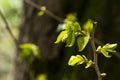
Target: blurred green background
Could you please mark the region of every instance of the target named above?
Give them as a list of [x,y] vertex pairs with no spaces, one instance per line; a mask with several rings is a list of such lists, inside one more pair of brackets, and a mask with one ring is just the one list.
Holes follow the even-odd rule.
[[[1,20],[1,15],[0,17],[0,80],[12,80],[13,76],[13,66],[14,62],[15,50],[15,46],[13,41],[11,37],[7,31],[5,27],[5,25],[2,19]],[[0,9],[6,18],[12,31],[16,37],[16,39],[19,32],[18,30],[20,22],[20,14],[22,6],[22,0],[0,0]]]

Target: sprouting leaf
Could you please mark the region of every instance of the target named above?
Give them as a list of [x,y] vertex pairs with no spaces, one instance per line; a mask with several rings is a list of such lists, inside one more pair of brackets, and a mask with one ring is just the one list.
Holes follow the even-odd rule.
[[43,16],[45,12],[43,11],[39,11],[38,14],[38,16]]
[[72,31],[73,29],[76,33],[76,31],[80,31],[81,29],[80,24],[78,22],[74,22],[72,26]]
[[41,74],[37,76],[37,80],[47,80],[47,74],[43,73],[44,74]]
[[101,52],[106,58],[110,58],[112,56],[110,55],[109,54],[106,50],[102,49]]
[[69,60],[68,65],[73,66],[81,64],[83,64],[85,61],[83,57],[79,55],[75,55],[77,56],[71,56]]
[[109,43],[103,46],[104,47],[98,46],[98,47],[96,51],[99,53],[102,53],[105,57],[110,58],[112,56],[108,54],[110,53],[108,52],[116,52],[115,48],[117,47],[117,44],[109,44]]
[[30,43],[25,43],[27,44],[22,44],[19,46],[21,50],[20,57],[24,58],[30,56],[32,54],[33,54],[37,57],[41,56],[40,55],[40,53],[39,55],[40,51],[38,47],[34,44]]
[[75,36],[74,32],[70,32],[72,33],[69,33],[68,39],[66,41],[66,47],[72,47],[74,45],[75,41]]
[[106,44],[106,45],[102,47],[105,49],[109,52],[116,52],[116,50],[114,50],[117,46],[117,44],[108,44],[110,43]]
[[101,52],[101,48],[103,47],[99,46],[98,47],[96,51],[99,52]]
[[62,31],[58,36],[56,41],[55,42],[56,44],[66,39],[64,38],[67,38],[68,34],[67,36],[68,32],[69,31]]
[[80,51],[82,51],[86,46],[89,41],[90,36],[91,35],[87,34],[84,36],[80,36],[77,38],[77,42],[79,50]]
[[103,77],[104,77],[108,74],[104,73],[99,74]]
[[92,66],[93,65],[93,61],[91,60],[89,60],[86,65],[85,68],[88,68]]
[[73,13],[71,13],[66,16],[66,20],[71,21],[76,21],[77,20],[76,15],[76,13],[71,14]]
[[83,29],[88,32],[91,33],[93,28],[93,23],[91,19],[90,19],[83,25]]

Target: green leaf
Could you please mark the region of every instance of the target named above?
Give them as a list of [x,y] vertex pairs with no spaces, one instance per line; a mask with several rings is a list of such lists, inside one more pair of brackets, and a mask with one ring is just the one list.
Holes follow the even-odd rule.
[[66,16],[66,20],[71,21],[76,21],[77,20],[76,15],[76,13],[71,14],[73,13],[71,13]]
[[66,42],[66,47],[72,47],[74,45],[75,41],[75,36],[74,32],[70,32]]
[[85,61],[83,57],[79,55],[75,55],[77,56],[71,56],[69,60],[68,65],[73,66],[81,64],[83,64]]
[[99,46],[98,47],[96,51],[99,52],[101,52],[101,48],[103,47]]
[[40,51],[39,49],[35,44],[29,43],[25,43],[27,44],[22,44],[19,46],[21,50],[20,57],[24,58],[30,56],[32,54],[33,54],[37,57],[40,57],[40,53],[39,55]]
[[110,55],[109,54],[106,50],[102,49],[101,52],[106,58],[110,58],[112,56]]
[[38,16],[43,16],[45,12],[43,11],[39,11],[38,14]]
[[77,38],[77,42],[79,49],[79,51],[82,51],[86,46],[89,40],[90,36],[91,35],[87,34],[84,36],[80,36]]
[[60,42],[65,40],[68,36],[67,33],[68,35],[68,31],[62,31],[58,36],[56,42],[55,40],[55,44],[60,43]]
[[104,73],[99,74],[103,77],[104,77],[108,74]]
[[71,26],[72,26],[72,31],[73,29],[76,33],[76,31],[80,31],[81,29],[80,24],[78,22],[74,22]]
[[114,50],[117,46],[117,44],[108,44],[110,43],[106,44],[106,45],[102,47],[109,52],[117,52]]
[[93,29],[93,23],[91,19],[90,19],[83,25],[83,29],[88,32],[91,33]]
[[110,58],[112,56],[108,54],[110,53],[108,52],[116,52],[115,48],[117,47],[117,44],[109,44],[109,43],[103,46],[104,47],[98,46],[98,47],[96,51],[103,54],[105,57]]
[[89,60],[86,65],[85,68],[88,68],[92,66],[93,65],[93,61],[91,60]]

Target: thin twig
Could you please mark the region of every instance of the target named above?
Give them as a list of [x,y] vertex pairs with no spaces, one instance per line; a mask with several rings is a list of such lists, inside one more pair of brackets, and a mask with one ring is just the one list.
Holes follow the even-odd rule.
[[[50,11],[47,9],[45,9],[44,12],[51,17],[60,22],[64,22],[65,21],[61,18],[55,15]],[[42,10],[42,6],[40,6],[36,4],[30,0],[25,0],[26,3],[34,7],[39,10]]]
[[93,23],[94,27],[93,25],[93,31],[91,35],[91,45],[93,50],[94,56],[94,67],[98,77],[98,80],[102,80],[101,73],[98,66],[98,56],[96,52],[95,42],[94,41],[94,37],[95,29],[97,25],[97,22],[95,22]]
[[18,41],[17,40],[13,34],[10,28],[6,19],[1,10],[0,11],[0,15],[6,26],[5,26],[7,31],[8,31],[13,40],[15,41],[16,45],[18,45]]

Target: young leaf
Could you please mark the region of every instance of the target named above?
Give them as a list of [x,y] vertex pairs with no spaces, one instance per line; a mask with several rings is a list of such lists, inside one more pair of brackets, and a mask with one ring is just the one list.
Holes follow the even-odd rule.
[[103,54],[105,57],[110,58],[111,56],[111,54],[110,56],[108,52],[116,52],[115,48],[117,47],[117,44],[109,44],[109,43],[103,46],[104,47],[98,46],[98,47],[96,51]]
[[71,56],[69,60],[68,65],[73,66],[81,64],[83,64],[85,61],[83,57],[79,55],[75,55],[77,56]]
[[39,11],[38,14],[38,16],[43,16],[45,12],[43,11]]
[[90,19],[83,25],[83,29],[88,32],[91,33],[93,28],[93,23],[91,19]]
[[91,35],[87,34],[84,36],[80,36],[77,38],[77,42],[79,49],[79,51],[82,51],[86,46],[89,40],[90,36]]
[[88,68],[92,66],[93,64],[92,60],[89,60],[86,65],[85,68]]
[[63,39],[67,37],[66,34],[68,34],[68,31],[62,31],[58,36],[56,42],[55,40],[55,44],[56,44],[62,41],[63,40],[65,40]]
[[75,36],[74,32],[71,32],[68,37],[67,41],[66,42],[66,47],[72,47],[74,45],[75,41]]
[[30,56],[32,52],[36,57],[40,57],[39,52],[40,54],[40,51],[38,47],[34,44],[28,43],[24,44],[22,44],[19,46],[21,50],[21,52],[20,57],[24,58]]
[[112,56],[110,55],[109,54],[109,53],[103,49],[102,48],[101,52],[106,58],[110,58]]
[[116,52],[116,50],[114,50],[117,46],[117,44],[109,44],[109,43],[104,46],[102,47],[109,52]]

